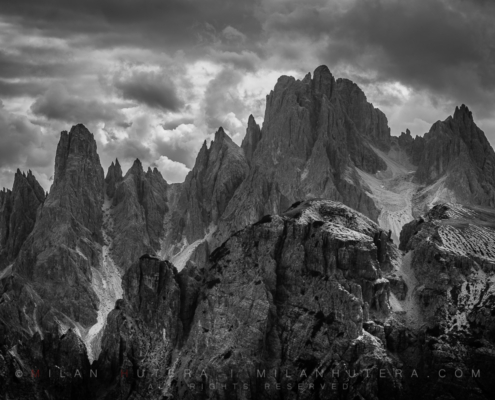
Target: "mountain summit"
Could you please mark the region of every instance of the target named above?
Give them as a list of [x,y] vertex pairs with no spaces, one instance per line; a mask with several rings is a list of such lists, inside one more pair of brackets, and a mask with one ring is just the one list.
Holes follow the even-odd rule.
[[[104,177],[94,137],[82,124],[61,133],[55,159],[55,178],[47,197],[31,172],[16,172],[13,190],[0,191],[0,392],[10,398],[97,399],[121,398],[190,399],[350,398],[411,399],[421,398],[484,399],[494,398],[495,322],[492,310],[495,300],[495,153],[464,104],[445,120],[436,122],[424,136],[413,136],[409,130],[397,137],[391,135],[386,116],[371,104],[358,86],[348,79],[336,79],[325,65],[300,80],[282,75],[268,96],[262,127],[250,115],[241,147],[220,127],[209,144],[205,141],[184,183],[168,184],[158,170],[136,159],[125,175],[118,160],[113,161]],[[82,371],[83,376],[45,377],[51,371]],[[90,367],[100,371],[95,379],[86,377]],[[450,376],[436,378],[440,369]],[[405,372],[418,371],[417,379]],[[32,375],[39,369],[44,379]]]

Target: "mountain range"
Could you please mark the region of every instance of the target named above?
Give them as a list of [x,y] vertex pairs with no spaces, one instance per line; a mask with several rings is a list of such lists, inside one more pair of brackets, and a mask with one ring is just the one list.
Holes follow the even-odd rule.
[[0,399],[62,399],[169,398],[188,399],[377,399],[487,399],[495,397],[495,288],[495,153],[465,104],[456,108],[452,116],[435,123],[425,135],[413,137],[409,131],[392,137],[385,114],[368,102],[362,90],[348,79],[336,79],[325,65],[300,80],[282,75],[267,97],[262,127],[250,115],[241,147],[220,127],[209,145],[203,142],[194,166],[182,184],[168,184],[156,168],[145,170],[138,159],[124,175],[117,159],[104,174],[93,135],[81,123],[62,133],[56,152],[54,181],[46,194],[32,173],[16,172],[13,189],[0,191]]

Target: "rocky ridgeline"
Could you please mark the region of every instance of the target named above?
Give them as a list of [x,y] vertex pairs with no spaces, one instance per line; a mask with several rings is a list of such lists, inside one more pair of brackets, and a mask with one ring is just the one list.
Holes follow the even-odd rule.
[[159,252],[161,246],[160,241],[165,234],[163,221],[169,209],[167,193],[168,185],[158,170],[149,168],[145,173],[142,164],[139,160],[135,161],[124,177],[117,159],[109,168],[106,179],[107,185],[107,199],[109,203],[109,210],[113,223],[113,230],[109,233],[113,242],[111,252],[116,263],[123,272],[133,263],[138,255]]
[[44,202],[46,196],[43,189],[30,170],[27,175],[18,169],[14,178],[13,191],[7,190],[0,191],[0,269],[4,268],[15,260],[24,242],[33,229],[35,224],[38,207]]
[[[394,360],[387,355],[385,333],[374,337],[364,329],[372,320],[383,321],[391,314],[388,304],[389,282],[382,277],[391,267],[391,257],[395,256],[392,245],[372,221],[339,203],[327,201],[314,201],[296,204],[285,214],[264,217],[258,222],[238,232],[213,252],[208,263],[201,269],[191,263],[179,273],[170,263],[144,256],[130,268],[123,279],[124,297],[109,316],[102,344],[104,349],[97,363],[109,372],[107,386],[113,388],[107,397],[192,398],[204,396],[221,399],[234,397],[258,399],[291,396],[289,386],[306,385],[309,399],[334,396],[333,383],[341,389],[346,382],[352,384],[346,395],[351,398],[361,392],[383,399],[397,397],[403,383],[393,375]],[[377,383],[380,368],[388,377]],[[121,368],[128,372],[130,379],[121,379]],[[257,379],[257,371],[266,371],[266,377]],[[173,379],[168,379],[166,369],[173,369]],[[245,383],[251,388],[248,392],[240,387]],[[356,371],[350,380],[346,371]],[[156,377],[151,373],[155,368],[159,371]],[[283,388],[281,392],[275,388],[277,384]],[[210,383],[219,389],[209,389]]]
[[[429,212],[406,225],[402,231],[400,248],[408,252],[411,268],[417,280],[416,285],[407,289],[418,301],[422,318],[424,322],[422,355],[425,370],[437,375],[439,370],[446,370],[447,379],[425,381],[425,392],[429,392],[430,398],[440,398],[447,390],[451,393],[449,398],[490,398],[495,392],[493,377],[493,367],[495,360],[495,321],[493,311],[495,300],[495,209],[483,207],[470,207],[463,205],[446,203],[435,206]],[[461,381],[455,378],[455,372],[471,379]],[[480,377],[472,378],[473,371],[480,371]]]
[[267,97],[265,116],[262,129],[258,130],[253,119],[249,124],[243,148],[249,159],[250,167],[249,174],[236,191],[219,222],[215,243],[220,243],[241,227],[254,222],[266,214],[281,212],[295,201],[308,198],[328,198],[340,201],[376,220],[378,212],[373,201],[362,186],[356,168],[372,173],[387,167],[369,145],[373,143],[382,148],[387,148],[390,140],[390,132],[385,115],[368,103],[363,92],[349,80],[334,78],[326,66],[321,66],[315,70],[312,78],[310,73],[301,81],[285,75],[279,79],[274,89]]
[[[194,248],[195,252],[191,259],[202,262],[206,261],[208,253],[208,244],[203,240],[215,230],[219,220],[223,214],[236,190],[246,177],[249,169],[248,163],[242,149],[233,142],[223,129],[219,127],[209,148],[204,142],[197,157],[195,165],[179,188],[175,204],[170,213],[170,218],[162,245],[164,255],[170,257],[182,253],[186,253]],[[198,242],[205,243],[197,250]]]
[[414,177],[421,186],[415,196],[415,201],[418,214],[426,212],[435,202],[456,202],[466,204],[495,207],[495,154],[484,133],[476,126],[471,112],[466,106],[456,107],[454,114],[443,121],[436,122],[424,136],[413,139],[407,136],[401,136],[404,147],[410,156],[413,163],[418,166]]
[[[145,171],[137,159],[125,176],[117,159],[104,177],[93,135],[81,124],[62,134],[56,153],[54,182],[47,197],[32,174],[16,173],[13,189],[0,192],[0,386],[10,398],[94,398],[291,398],[479,398],[489,398],[495,391],[490,379],[495,325],[493,319],[494,217],[494,174],[495,154],[464,105],[445,121],[436,123],[424,137],[413,138],[410,132],[391,138],[385,115],[370,104],[358,86],[346,79],[335,79],[324,65],[301,80],[282,76],[269,96],[262,128],[251,116],[240,148],[220,127],[209,147],[205,142],[185,183],[169,185],[156,168]],[[101,372],[97,380],[87,380],[89,364]],[[440,204],[424,214],[436,201],[460,201],[468,205]],[[393,371],[405,368],[418,370],[419,378]],[[437,379],[438,369],[446,369],[449,379]],[[468,375],[471,368],[482,370],[481,378]],[[399,237],[403,257],[390,239]],[[31,368],[42,370],[42,379],[31,376]],[[87,371],[82,379],[73,374],[79,369]],[[300,383],[310,390],[304,393],[296,389]],[[458,370],[463,371],[463,379],[453,378]]]

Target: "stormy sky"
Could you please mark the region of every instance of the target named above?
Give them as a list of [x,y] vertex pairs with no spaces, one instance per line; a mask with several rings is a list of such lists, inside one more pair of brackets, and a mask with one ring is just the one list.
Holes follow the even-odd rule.
[[140,158],[144,165],[157,166],[168,182],[181,182],[192,166],[202,141],[211,139],[216,129],[222,125],[239,145],[244,135],[248,116],[252,113],[260,124],[263,119],[265,98],[281,74],[300,78],[325,63],[336,77],[346,77],[359,84],[373,104],[386,113],[394,136],[409,127],[413,134],[424,134],[434,122],[453,114],[454,106],[466,103],[491,142],[495,143],[495,8],[492,0],[249,0],[1,0],[0,6],[0,187],[11,187],[15,169],[32,170],[47,190],[53,173],[54,155],[60,132],[82,122],[95,134],[104,170],[118,156],[125,172],[135,158]]

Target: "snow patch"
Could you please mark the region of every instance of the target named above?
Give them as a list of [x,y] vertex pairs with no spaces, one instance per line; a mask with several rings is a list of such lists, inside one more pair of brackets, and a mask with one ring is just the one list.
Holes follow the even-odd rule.
[[301,176],[301,181],[303,181],[307,178],[309,171],[308,172],[308,167],[305,167],[305,168],[302,173]]
[[0,280],[4,279],[5,277],[9,277],[11,275],[12,271],[13,264],[8,265],[3,271],[0,272]]
[[188,244],[187,240],[184,236],[183,241],[183,245],[180,251],[171,257],[170,261],[177,269],[179,272],[183,269],[198,246],[205,242],[210,240],[212,236],[215,232],[217,228],[213,223],[208,229],[208,231],[205,236],[201,239],[197,240],[191,244]]

